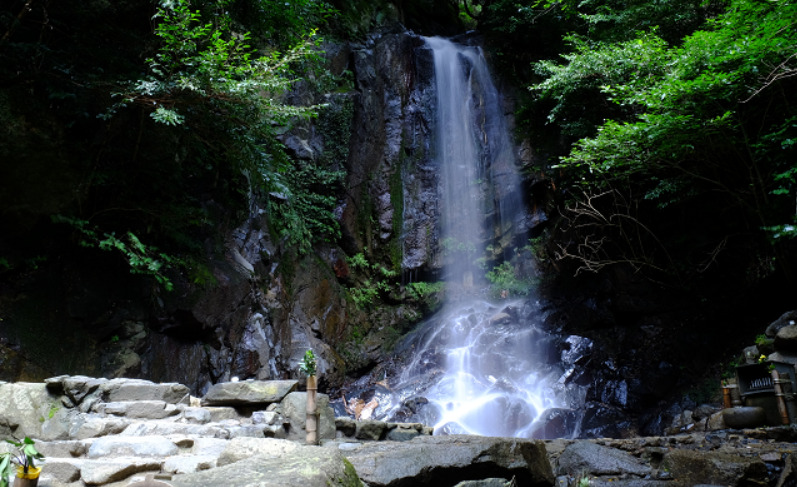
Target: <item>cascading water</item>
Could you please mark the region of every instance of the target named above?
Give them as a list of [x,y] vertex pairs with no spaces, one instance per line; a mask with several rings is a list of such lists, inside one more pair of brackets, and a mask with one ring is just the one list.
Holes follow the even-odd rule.
[[399,355],[406,357],[400,376],[387,378],[375,416],[382,419],[412,421],[434,425],[437,434],[463,433],[491,436],[539,437],[544,413],[567,403],[565,386],[557,382],[563,371],[550,358],[551,342],[534,322],[528,300],[492,303],[486,298],[484,272],[477,264],[478,259],[486,254],[488,241],[498,247],[508,247],[511,242],[513,222],[521,212],[520,186],[511,143],[501,110],[500,97],[490,77],[486,62],[478,48],[458,45],[441,38],[427,38],[426,43],[433,50],[436,81],[436,158],[440,171],[442,250],[444,255],[447,298],[442,310],[420,327],[397,348]]

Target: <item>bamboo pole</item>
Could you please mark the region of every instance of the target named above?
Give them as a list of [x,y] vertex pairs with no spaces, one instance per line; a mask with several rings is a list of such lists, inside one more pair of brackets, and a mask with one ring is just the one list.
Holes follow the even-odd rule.
[[785,425],[789,425],[789,417],[782,388],[779,374],[777,370],[772,370],[771,372],[777,404],[781,419],[781,423]]
[[306,413],[306,443],[310,445],[314,445],[318,444],[318,414],[316,401],[317,385],[317,380],[315,375],[307,376],[307,390]]

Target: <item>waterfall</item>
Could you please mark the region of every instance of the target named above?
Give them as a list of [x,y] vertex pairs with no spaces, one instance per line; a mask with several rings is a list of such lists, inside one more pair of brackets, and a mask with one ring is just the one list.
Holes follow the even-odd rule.
[[547,360],[546,336],[529,317],[527,300],[490,302],[485,295],[484,270],[477,265],[479,258],[486,255],[488,241],[506,248],[511,240],[512,228],[522,207],[513,147],[506,126],[498,92],[495,87],[480,49],[456,44],[441,38],[426,38],[427,45],[433,50],[436,82],[436,159],[440,172],[442,250],[444,254],[447,300],[440,312],[417,329],[398,349],[399,356],[410,356],[398,378],[391,381],[389,391],[381,397],[380,417],[393,420],[417,421],[433,425],[437,434],[463,433],[490,436],[540,437],[543,413],[563,406],[563,387],[555,382],[562,372]]
[[485,238],[483,202],[484,196],[482,188],[485,171],[476,132],[472,126],[474,121],[472,99],[474,94],[471,88],[469,69],[479,58],[474,51],[461,49],[451,42],[441,38],[429,38],[426,43],[433,49],[436,79],[437,109],[436,158],[441,171],[442,191],[442,209],[441,222],[444,252],[453,257],[445,260],[446,281],[451,284],[458,283],[466,290],[473,290],[475,269],[473,259],[484,254],[484,243]]
[[[433,220],[415,219],[407,235],[413,235],[415,247],[430,235],[440,235],[435,261],[442,264],[446,290],[442,309],[417,327],[395,345],[394,358],[348,386],[342,398],[334,402],[340,414],[347,414],[346,403],[356,397],[372,406],[367,417],[394,422],[421,423],[434,426],[436,434],[467,434],[515,437],[563,437],[577,435],[586,390],[577,383],[574,361],[561,358],[569,346],[545,330],[540,303],[531,295],[519,300],[489,297],[486,270],[512,258],[515,247],[525,246],[524,217],[527,213],[523,204],[514,148],[505,119],[501,97],[492,80],[486,61],[479,47],[458,45],[441,38],[426,38],[421,59],[434,73],[434,83],[415,100],[424,100],[423,107],[414,107],[412,114],[428,113],[429,140],[427,165],[422,170],[435,174],[428,187],[439,219],[439,227],[420,232],[416,224]],[[412,200],[405,200],[404,208],[420,208],[417,187]],[[530,256],[523,262],[528,268]]]
[[512,145],[501,108],[500,96],[492,80],[485,59],[478,48],[457,45],[447,39],[427,37],[426,42],[433,49],[436,80],[437,105],[436,156],[440,168],[442,185],[441,223],[443,240],[442,245],[446,258],[446,281],[469,292],[478,284],[476,260],[485,255],[485,242],[493,238],[500,247],[507,247],[511,237],[514,217],[520,213],[522,203],[519,192],[520,182],[515,165]]

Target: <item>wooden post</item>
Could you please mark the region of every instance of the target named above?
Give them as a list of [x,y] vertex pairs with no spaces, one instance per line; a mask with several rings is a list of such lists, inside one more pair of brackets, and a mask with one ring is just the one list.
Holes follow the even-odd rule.
[[772,370],[771,372],[776,400],[781,419],[781,423],[785,425],[789,425],[789,417],[784,395],[782,390],[780,377],[777,370]]
[[723,407],[727,409],[732,407],[731,388],[729,387],[724,383],[721,384],[723,396]]
[[315,375],[307,376],[307,390],[306,413],[306,443],[310,445],[314,445],[318,444],[318,414],[316,401],[317,385],[317,380]]

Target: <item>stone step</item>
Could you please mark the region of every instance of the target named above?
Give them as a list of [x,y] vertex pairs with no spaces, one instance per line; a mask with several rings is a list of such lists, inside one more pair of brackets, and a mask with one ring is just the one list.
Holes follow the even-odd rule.
[[160,472],[166,459],[158,458],[126,457],[115,457],[100,459],[74,458],[55,458],[47,460],[42,471],[40,484],[43,487],[52,483],[67,484],[81,482],[87,485],[102,485],[125,480],[135,474],[143,472]]
[[161,474],[166,476],[198,472],[230,464],[256,456],[280,457],[304,446],[295,442],[273,439],[240,437],[229,440],[209,438],[147,436],[141,437],[110,436],[101,438],[36,443],[46,458],[41,463],[43,469],[41,486],[46,487],[65,485],[97,485],[112,484],[123,480],[133,482],[131,476],[147,472]]

